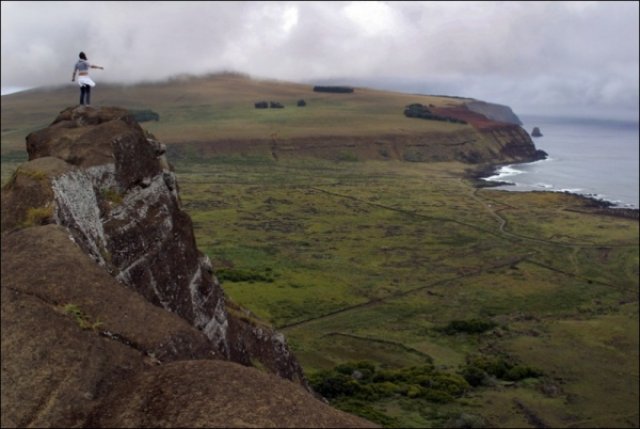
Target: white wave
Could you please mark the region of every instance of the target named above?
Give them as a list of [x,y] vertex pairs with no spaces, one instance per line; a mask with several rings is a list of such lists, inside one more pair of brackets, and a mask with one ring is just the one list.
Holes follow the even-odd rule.
[[583,193],[583,189],[579,188],[562,188],[564,189],[559,189],[559,192],[566,192],[570,193],[579,194]]
[[489,177],[484,179],[488,181],[502,181],[503,178],[515,176],[523,173],[523,171],[517,169],[512,166],[508,165],[500,168],[495,175]]
[[545,189],[553,189],[554,187],[553,185],[544,183],[537,183],[532,186]]

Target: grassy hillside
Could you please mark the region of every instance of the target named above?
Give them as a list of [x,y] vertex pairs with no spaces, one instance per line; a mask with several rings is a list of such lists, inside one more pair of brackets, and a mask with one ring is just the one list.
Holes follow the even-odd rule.
[[[474,188],[462,178],[465,166],[457,163],[329,162],[316,159],[275,161],[269,158],[236,157],[206,161],[182,159],[176,162],[185,208],[193,218],[199,247],[210,256],[229,296],[284,332],[309,376],[337,406],[392,427],[468,427],[481,424],[492,427],[633,427],[638,425],[638,221],[575,212],[587,203],[582,199],[562,193],[509,193]],[[374,377],[348,381],[363,361],[378,372]],[[482,375],[478,385],[465,387],[464,393],[456,395],[459,378],[464,374],[472,381],[474,372]],[[477,361],[514,365],[503,375]]]
[[[433,121],[420,121],[407,119],[402,114],[404,107],[412,102],[442,106],[460,103],[460,99],[412,95],[361,88],[350,94],[314,93],[313,86],[283,82],[259,80],[236,74],[223,74],[197,78],[185,78],[163,83],[128,86],[115,86],[98,83],[92,94],[92,104],[97,105],[112,105],[132,109],[150,109],[160,114],[160,121],[144,123],[146,127],[168,144],[228,138],[241,139],[269,138],[275,133],[284,138],[329,135],[375,135],[392,132],[412,134],[440,130],[446,131],[462,126]],[[30,131],[48,125],[57,112],[77,103],[78,87],[69,81],[69,85],[45,90],[35,90],[2,97],[2,153],[22,149],[25,135]],[[284,105],[285,109],[256,109],[253,104],[260,101],[277,101]],[[296,102],[302,98],[307,103],[305,107],[297,107]]]

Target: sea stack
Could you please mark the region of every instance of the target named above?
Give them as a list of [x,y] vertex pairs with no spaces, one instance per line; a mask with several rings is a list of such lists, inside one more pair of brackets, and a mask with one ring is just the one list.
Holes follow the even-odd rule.
[[543,136],[541,132],[540,131],[539,127],[534,127],[531,134],[532,137],[541,137]]

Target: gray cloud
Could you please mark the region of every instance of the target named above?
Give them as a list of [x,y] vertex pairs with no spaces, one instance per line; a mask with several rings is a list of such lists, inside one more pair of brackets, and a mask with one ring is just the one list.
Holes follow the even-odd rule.
[[2,2],[2,89],[70,84],[71,70],[80,50],[87,52],[90,60],[106,68],[93,74],[97,82],[128,83],[159,80],[179,74],[202,74],[231,69],[258,77],[298,81],[337,79],[371,83],[391,89],[432,93],[441,91],[512,105],[516,110],[561,109],[580,111],[603,109],[638,116],[639,45],[638,2],[216,2]]

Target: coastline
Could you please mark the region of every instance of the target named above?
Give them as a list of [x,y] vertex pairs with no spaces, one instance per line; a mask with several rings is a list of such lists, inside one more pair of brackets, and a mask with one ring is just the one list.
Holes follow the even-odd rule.
[[[495,189],[500,191],[509,192],[538,193],[562,193],[572,195],[584,202],[583,207],[566,208],[570,211],[603,215],[638,220],[640,219],[640,208],[620,207],[613,202],[605,199],[566,190],[535,190],[513,191],[506,189]],[[497,175],[500,169],[506,166],[530,163],[542,160],[541,159],[517,163],[513,162],[505,163],[493,163],[480,165],[475,168],[468,169],[465,178],[469,180],[475,188],[479,189],[484,188],[495,188],[505,186],[515,186],[515,182],[503,181],[490,181],[485,179]]]

